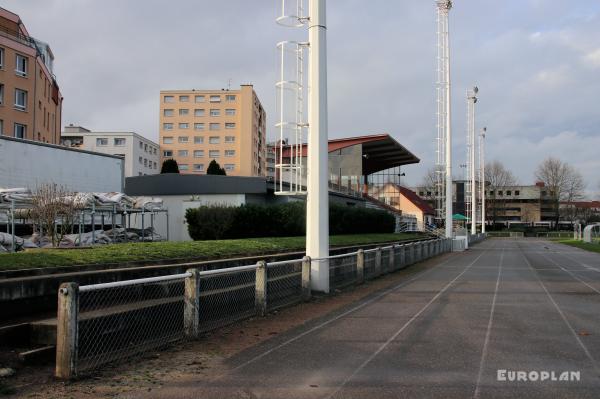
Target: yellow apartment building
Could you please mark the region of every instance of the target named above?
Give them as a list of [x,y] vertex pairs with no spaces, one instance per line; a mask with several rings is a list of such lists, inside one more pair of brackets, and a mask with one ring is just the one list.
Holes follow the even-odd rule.
[[172,158],[177,161],[181,173],[204,174],[213,158],[231,176],[266,176],[266,114],[254,90],[252,85],[242,85],[239,90],[168,90],[160,92],[160,108],[159,143],[161,151],[161,164],[166,159]]
[[54,56],[48,44],[31,37],[18,15],[4,9],[0,7],[0,134],[20,139],[32,140],[55,144],[60,144],[62,108],[62,97],[53,72],[53,66]]

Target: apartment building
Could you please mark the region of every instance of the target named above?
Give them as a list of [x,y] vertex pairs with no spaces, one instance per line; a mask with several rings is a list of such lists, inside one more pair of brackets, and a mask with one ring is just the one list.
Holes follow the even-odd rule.
[[18,15],[4,9],[0,7],[0,134],[14,138],[31,140],[54,144],[58,144],[60,140],[62,109],[62,103],[63,99],[53,71],[54,56],[48,44],[31,37]]
[[161,152],[161,161],[172,158],[178,161],[180,173],[205,174],[211,160],[216,160],[229,176],[266,176],[266,114],[254,90],[252,85],[242,85],[239,90],[169,90],[160,92],[160,112],[159,141]]
[[64,129],[61,136],[61,144],[67,147],[107,154],[121,156],[125,158],[124,169],[124,176],[127,177],[150,175],[159,173],[161,166],[159,145],[148,139],[134,132],[95,132],[80,126],[75,126],[71,124]]

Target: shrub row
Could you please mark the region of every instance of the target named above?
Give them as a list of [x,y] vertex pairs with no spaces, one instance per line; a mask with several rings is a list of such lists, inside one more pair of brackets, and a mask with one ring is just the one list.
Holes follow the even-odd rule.
[[[302,201],[276,205],[244,205],[240,207],[216,206],[203,206],[199,208],[188,209],[185,216],[191,238],[197,240],[246,238],[288,236],[300,236],[305,235],[305,205]],[[393,233],[395,229],[395,217],[384,211],[358,207],[349,207],[330,203],[329,221],[331,235],[351,234]]]

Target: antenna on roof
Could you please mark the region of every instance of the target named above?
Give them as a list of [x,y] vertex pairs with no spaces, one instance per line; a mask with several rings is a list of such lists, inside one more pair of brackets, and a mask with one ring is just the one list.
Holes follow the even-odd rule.
[[232,80],[233,79],[229,78],[228,83],[228,92],[231,88],[231,86]]

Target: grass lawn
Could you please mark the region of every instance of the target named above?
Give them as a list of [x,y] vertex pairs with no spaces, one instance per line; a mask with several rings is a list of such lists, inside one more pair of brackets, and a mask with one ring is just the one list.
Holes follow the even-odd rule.
[[593,252],[600,253],[600,243],[585,243],[581,241],[575,240],[556,240],[561,243]]
[[[0,254],[0,270],[13,270],[17,269],[114,263],[137,261],[179,260],[187,259],[205,260],[240,256],[249,256],[287,251],[301,250],[305,249],[305,237],[279,237],[277,238],[266,238],[227,240],[183,242],[131,243],[100,246],[92,248],[76,249],[36,249],[12,254]],[[367,234],[363,235],[352,235],[330,236],[330,246],[348,246],[352,245],[407,240],[421,237],[415,234]]]

